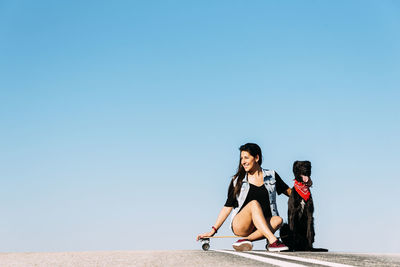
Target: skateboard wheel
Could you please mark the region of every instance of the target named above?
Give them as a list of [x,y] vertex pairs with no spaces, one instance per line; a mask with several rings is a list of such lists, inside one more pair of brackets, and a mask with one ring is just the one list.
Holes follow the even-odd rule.
[[210,248],[209,241],[210,243],[210,239],[208,238],[203,238],[205,239],[201,239],[202,244],[202,248],[205,252],[206,251]]
[[204,251],[208,251],[210,247],[209,243],[203,243],[202,246],[202,248]]

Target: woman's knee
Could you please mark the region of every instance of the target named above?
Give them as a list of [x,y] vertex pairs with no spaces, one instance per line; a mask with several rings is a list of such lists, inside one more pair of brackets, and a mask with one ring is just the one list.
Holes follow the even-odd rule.
[[249,202],[248,205],[250,205],[251,208],[254,208],[261,209],[261,207],[260,203],[256,200],[253,200]]
[[271,219],[272,224],[276,227],[278,228],[282,225],[283,221],[283,219],[279,216],[273,216]]

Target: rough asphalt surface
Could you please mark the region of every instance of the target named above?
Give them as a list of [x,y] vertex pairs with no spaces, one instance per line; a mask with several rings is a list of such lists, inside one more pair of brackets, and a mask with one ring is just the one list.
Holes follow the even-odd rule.
[[[213,251],[189,250],[183,251],[110,251],[88,252],[29,253],[0,253],[0,266],[16,266],[72,266],[76,267],[107,266],[119,267],[126,266],[229,266],[274,266],[267,263],[243,257],[239,255],[234,255],[222,252]],[[286,255],[298,257],[302,259],[315,259],[327,262],[345,264],[355,266],[400,266],[400,254],[373,254],[325,253],[308,252],[286,253],[282,252],[275,256],[270,254],[256,254],[261,251],[241,253],[246,254],[256,255],[263,258],[281,260],[283,266],[288,263],[299,264],[305,266],[329,266],[324,264],[316,264],[304,262],[300,260],[290,260],[276,257],[280,255]]]

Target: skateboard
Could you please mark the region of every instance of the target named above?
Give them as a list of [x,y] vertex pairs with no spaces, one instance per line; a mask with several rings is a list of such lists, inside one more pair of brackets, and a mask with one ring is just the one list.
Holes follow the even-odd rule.
[[210,237],[200,238],[199,240],[202,244],[202,249],[205,251],[209,250],[210,246],[210,239],[215,238],[244,238],[246,237],[236,236],[214,236]]
[[[247,237],[237,236],[214,236],[210,237],[200,238],[199,241],[200,241],[202,245],[202,249],[205,251],[208,251],[210,247],[210,239],[215,238],[236,238],[240,239],[245,238]],[[313,248],[310,250],[305,252],[327,252],[330,250],[323,248]],[[295,252],[297,251],[291,250],[286,251],[289,252]],[[265,247],[268,249],[268,242]]]

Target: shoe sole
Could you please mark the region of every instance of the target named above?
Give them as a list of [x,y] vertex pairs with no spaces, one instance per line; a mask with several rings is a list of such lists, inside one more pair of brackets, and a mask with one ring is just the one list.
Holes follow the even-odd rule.
[[279,248],[268,248],[268,251],[271,252],[276,252],[287,251],[290,249],[287,247],[283,247]]
[[237,251],[248,251],[252,250],[252,246],[253,247],[251,243],[249,242],[245,242],[247,243],[243,243],[239,245],[235,245],[234,243],[233,248]]

